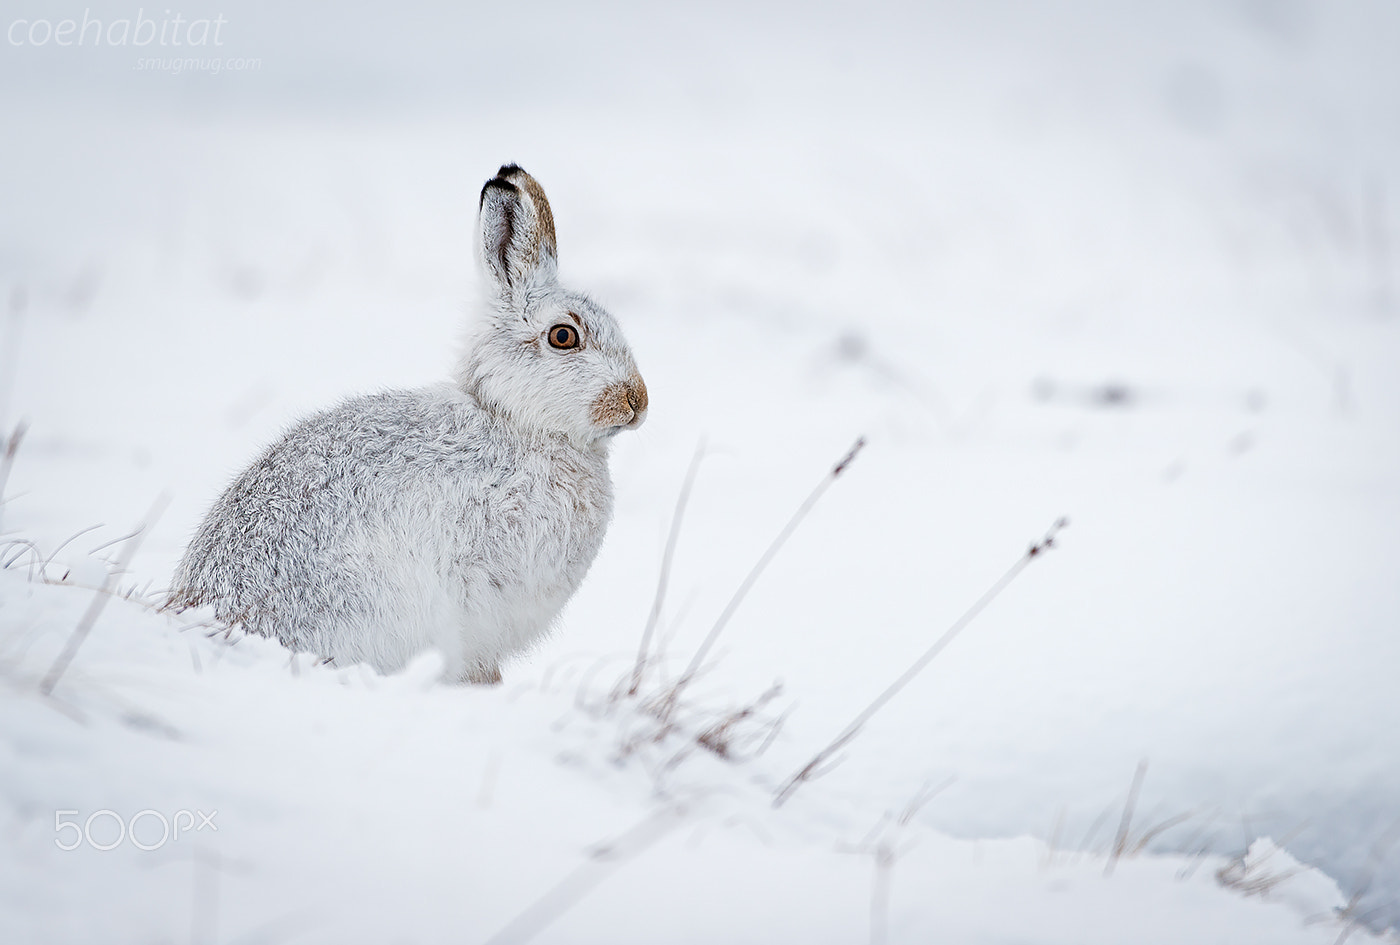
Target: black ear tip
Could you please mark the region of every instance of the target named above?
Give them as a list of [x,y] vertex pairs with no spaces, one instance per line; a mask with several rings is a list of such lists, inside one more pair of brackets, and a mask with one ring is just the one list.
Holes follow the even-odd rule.
[[479,196],[479,208],[483,204],[487,191],[494,188],[513,194],[519,194],[519,188],[514,184],[499,177],[488,180],[484,185]]
[[517,164],[512,162],[501,166],[498,170],[496,176],[499,178],[506,178],[515,173],[524,173],[523,169]]

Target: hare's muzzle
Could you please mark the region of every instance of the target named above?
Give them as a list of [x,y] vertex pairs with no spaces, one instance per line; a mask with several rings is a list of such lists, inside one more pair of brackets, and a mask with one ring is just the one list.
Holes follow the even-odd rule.
[[594,423],[600,427],[623,428],[634,428],[641,425],[645,418],[648,405],[648,395],[646,386],[640,375],[634,375],[626,381],[609,385],[593,403],[591,412]]

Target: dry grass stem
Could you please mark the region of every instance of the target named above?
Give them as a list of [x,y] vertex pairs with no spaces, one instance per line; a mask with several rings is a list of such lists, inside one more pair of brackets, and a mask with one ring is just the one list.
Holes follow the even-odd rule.
[[1400,838],[1400,821],[1397,821],[1379,837],[1369,852],[1365,866],[1346,907],[1339,910],[1337,918],[1346,924],[1334,945],[1343,945],[1353,932],[1380,910],[1394,903],[1394,898],[1365,912],[1359,912],[1360,902],[1370,890],[1377,871],[1392,845]]
[[114,595],[114,584],[126,570],[145,537],[159,520],[170,500],[169,494],[163,492],[158,497],[114,565],[108,572],[103,584],[66,643],[64,648],[40,683],[39,688],[44,695],[51,695],[54,687],[86,638],[105,606],[108,599]]
[[503,945],[528,942],[585,897],[621,866],[644,851],[683,823],[690,812],[684,805],[670,805],[655,812],[618,839],[595,846],[590,852],[587,860],[490,938],[486,945]]
[[1134,811],[1148,764],[1146,758],[1138,764],[1125,804],[1116,837],[1105,866],[1105,876],[1111,875],[1118,860],[1128,849],[1128,837]]
[[759,743],[755,754],[759,754],[770,744],[782,722],[782,717],[772,720],[755,733],[740,733],[739,728],[743,723],[752,719],[774,699],[782,693],[782,684],[776,683],[751,703],[722,717],[719,721],[704,730],[696,739],[697,743],[718,756],[732,761],[741,742],[750,742],[756,739]]
[[937,641],[888,687],[882,692],[826,747],[820,751],[778,790],[773,803],[775,807],[781,806],[801,784],[816,777],[826,769],[828,760],[853,739],[873,716],[914,678],[1035,559],[1054,547],[1059,531],[1068,525],[1068,520],[1062,517],[1054,523],[1041,540],[1031,545],[1027,552],[972,605]]
[[647,664],[650,642],[661,614],[668,585],[670,572],[684,511],[705,451],[705,442],[703,438],[698,444],[684,480],[673,515],[662,561],[655,598],[642,637],[635,666],[627,692],[628,696],[635,696],[640,687],[644,670]]
[[16,455],[27,431],[28,427],[27,422],[21,421],[7,438],[3,454],[0,458],[0,531],[3,531],[4,494],[10,472],[13,466]]
[[903,844],[899,842],[901,836],[919,810],[956,781],[952,776],[936,786],[927,781],[908,803],[897,817],[888,812],[884,814],[867,835],[857,845],[844,847],[843,852],[869,855],[874,859],[875,869],[872,883],[870,912],[870,945],[881,945],[888,940],[888,923],[893,865],[913,846],[913,841]]
[[719,636],[761,574],[832,483],[846,470],[866,443],[862,436],[843,457],[838,461],[797,510],[747,575],[724,609],[685,670],[658,706],[658,714],[664,720],[670,715],[682,691],[692,682]]

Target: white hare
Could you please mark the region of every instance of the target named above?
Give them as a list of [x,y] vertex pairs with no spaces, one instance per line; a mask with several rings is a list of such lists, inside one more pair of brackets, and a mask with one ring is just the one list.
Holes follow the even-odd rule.
[[514,164],[503,166],[481,191],[476,251],[484,292],[476,331],[451,384],[357,397],[298,423],[236,478],[201,523],[178,568],[170,601],[176,608],[210,603],[217,617],[342,664],[365,661],[388,673],[431,646],[445,654],[447,679],[481,683],[500,682],[500,661],[539,640],[579,585],[601,545],[614,502],[607,462],[611,436],[644,422],[649,395],[614,317],[586,296],[559,286],[553,215],[542,188],[530,175]]

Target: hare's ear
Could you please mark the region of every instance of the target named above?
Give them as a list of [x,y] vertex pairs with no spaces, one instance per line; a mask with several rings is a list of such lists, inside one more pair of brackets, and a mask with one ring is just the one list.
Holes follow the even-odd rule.
[[545,288],[557,279],[557,255],[555,231],[551,209],[543,190],[535,179],[515,164],[501,166],[496,176],[484,184],[479,201],[478,253],[483,273],[496,300],[505,306],[520,307],[531,289]]

